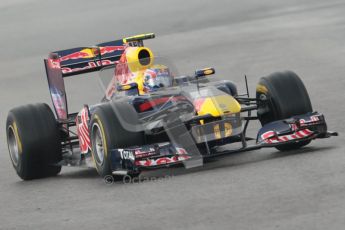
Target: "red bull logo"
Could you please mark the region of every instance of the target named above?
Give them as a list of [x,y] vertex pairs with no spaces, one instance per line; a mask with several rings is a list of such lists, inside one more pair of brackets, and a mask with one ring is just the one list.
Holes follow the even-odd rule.
[[59,58],[60,63],[61,62],[70,60],[85,59],[93,58],[100,54],[102,56],[106,54],[112,53],[116,51],[122,50],[126,47],[122,46],[105,46],[107,47],[90,48],[86,48],[81,50],[77,52],[75,52]]
[[75,72],[81,71],[89,69],[92,69],[101,66],[105,66],[110,65],[116,63],[109,60],[101,60],[103,61],[92,62],[88,62],[86,66],[78,68],[76,68],[62,67],[61,70],[63,74]]

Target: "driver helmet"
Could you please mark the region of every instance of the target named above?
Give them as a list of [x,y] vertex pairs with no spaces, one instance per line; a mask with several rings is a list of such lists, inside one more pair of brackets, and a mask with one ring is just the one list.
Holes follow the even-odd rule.
[[173,78],[170,73],[170,71],[168,67],[164,65],[154,65],[144,71],[143,77],[143,81],[144,91],[146,92],[150,92],[158,90],[159,88],[168,87],[172,86],[173,82]]

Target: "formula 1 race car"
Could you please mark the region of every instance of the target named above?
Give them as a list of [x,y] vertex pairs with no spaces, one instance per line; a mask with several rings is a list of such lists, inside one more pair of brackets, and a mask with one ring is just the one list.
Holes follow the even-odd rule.
[[[297,149],[309,144],[313,139],[337,136],[336,132],[327,131],[327,126],[323,115],[313,110],[306,88],[299,77],[293,71],[279,72],[261,78],[256,88],[256,97],[250,98],[247,86],[246,94],[240,95],[235,84],[228,80],[216,80],[208,75],[216,74],[213,68],[198,69],[193,75],[179,75],[175,67],[163,58],[155,57],[152,51],[143,45],[143,40],[154,38],[154,34],[143,34],[114,41],[102,43],[91,47],[81,47],[53,52],[44,60],[49,88],[56,117],[47,104],[41,103],[22,106],[12,109],[8,115],[6,129],[8,146],[12,163],[19,177],[25,180],[57,175],[63,165],[95,167],[98,173],[103,177],[108,175],[119,176],[127,175],[136,176],[143,170],[184,164],[186,168],[201,166],[205,159],[224,156],[230,153],[247,151],[268,147],[274,147],[281,151]],[[64,78],[94,71],[99,71],[99,76],[104,86],[104,96],[97,105],[84,105],[78,113],[69,113],[64,83]],[[245,134],[250,120],[259,120],[262,126],[259,130],[256,138],[250,138]],[[220,150],[219,146],[231,144]],[[256,116],[250,115],[255,110]]]

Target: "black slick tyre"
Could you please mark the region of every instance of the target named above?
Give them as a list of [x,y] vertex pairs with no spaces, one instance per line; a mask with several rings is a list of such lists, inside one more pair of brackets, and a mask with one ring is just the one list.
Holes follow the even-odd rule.
[[[112,149],[129,147],[138,145],[139,146],[144,143],[144,133],[141,131],[131,131],[125,128],[118,116],[127,119],[129,119],[132,124],[137,122],[136,113],[131,105],[123,103],[106,103],[99,106],[92,115],[90,126],[90,131],[92,150],[92,156],[94,160],[97,171],[101,177],[112,175],[111,164],[111,155],[110,153]],[[120,110],[121,115],[113,109]]]
[[58,164],[62,157],[61,154],[61,146],[59,130],[56,120],[53,113],[47,104],[39,103],[37,104],[31,104],[15,108],[10,111],[7,118],[6,127],[7,140],[10,157],[13,165],[19,177],[24,180],[28,180],[58,175],[57,174],[61,171],[61,166]]
[[[312,105],[307,91],[301,79],[293,72],[288,71],[284,72],[276,72],[266,77],[262,77],[259,82],[256,89],[256,97],[259,99],[266,99],[265,103],[259,103],[257,114],[262,125],[278,120],[290,118],[290,117],[307,113],[312,111]],[[293,143],[289,143],[284,145],[280,145],[275,148],[282,151],[297,149],[310,143],[310,140]]]

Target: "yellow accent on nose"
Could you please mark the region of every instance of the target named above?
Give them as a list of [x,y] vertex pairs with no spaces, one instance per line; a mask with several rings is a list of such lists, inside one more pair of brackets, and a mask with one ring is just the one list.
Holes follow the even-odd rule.
[[241,107],[237,100],[232,97],[233,96],[227,95],[219,95],[221,96],[217,96],[206,98],[205,99],[205,100],[200,107],[200,111],[197,111],[198,115],[204,115],[209,114],[214,117],[217,117],[222,116],[225,114],[231,114],[238,113],[241,111]]

